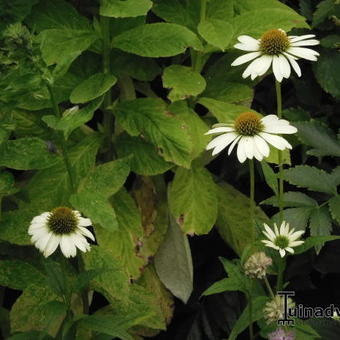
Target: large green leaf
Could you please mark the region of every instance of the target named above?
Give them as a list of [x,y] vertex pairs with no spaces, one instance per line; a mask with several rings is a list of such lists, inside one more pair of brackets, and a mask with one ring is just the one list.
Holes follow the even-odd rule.
[[137,208],[135,203],[130,195],[123,189],[122,189],[112,197],[110,201],[115,210],[119,227],[118,231],[111,231],[101,228],[96,228],[96,233],[97,241],[101,248],[110,253],[122,263],[129,277],[136,279],[141,275],[142,269],[146,264],[147,260],[141,256],[138,251],[138,245],[143,236],[143,228],[140,213]]
[[0,146],[0,165],[3,166],[14,169],[19,170],[42,169],[50,167],[61,159],[54,154],[49,152],[48,148],[47,143],[40,139],[36,137],[32,137],[30,138],[22,138],[14,140],[9,140],[5,143]]
[[[317,201],[316,201],[302,192],[298,192],[288,191],[290,192],[285,192],[282,199],[284,207],[317,207]],[[267,199],[260,203],[263,204],[268,204],[277,207],[279,207],[278,199],[277,195]]]
[[207,18],[212,19],[218,19],[226,21],[228,21],[233,18],[234,12],[234,4],[232,1],[226,0],[210,0],[207,5]]
[[[249,214],[250,208],[250,199],[227,183],[224,183],[219,186],[218,191],[219,202],[218,211],[218,216],[216,224],[218,230],[222,237],[237,254],[241,255],[246,246],[253,241],[253,236],[255,232],[254,227],[251,223]],[[267,218],[263,211],[258,206],[255,210],[256,219],[262,221],[267,220]]]
[[99,11],[102,16],[118,18],[133,17],[141,16],[146,15],[149,10],[152,6],[152,2],[149,0],[127,0],[123,1],[119,0],[101,0],[100,10]]
[[181,230],[175,221],[171,219],[165,239],[155,257],[155,266],[158,276],[166,287],[177,297],[186,303],[192,293],[193,287],[193,270],[191,254],[189,243],[187,237]]
[[131,171],[137,172],[137,174],[149,176],[155,175],[163,173],[173,167],[173,164],[165,161],[158,153],[156,147],[144,139],[140,137],[132,137],[126,134],[121,134],[116,141],[116,147],[118,155],[122,157],[133,155],[130,163],[131,167]]
[[332,220],[328,209],[327,206],[323,206],[325,207],[318,207],[312,211],[311,215],[310,216],[310,226],[311,236],[325,236],[330,235],[332,228]]
[[312,191],[316,191],[321,192],[332,194],[337,194],[337,190],[332,176],[324,171],[317,168],[316,167],[300,165],[293,168],[288,169],[284,171],[284,178],[290,183],[303,188],[307,188]]
[[337,195],[333,197],[329,200],[329,208],[332,216],[334,220],[336,220],[339,225],[340,223],[340,195]]
[[218,201],[217,194],[217,188],[209,171],[202,167],[197,168],[187,169],[177,168],[174,180],[170,185],[169,194],[169,204],[170,210],[176,219],[183,231],[189,234],[207,234],[213,227],[217,217],[217,205]]
[[13,194],[18,190],[15,186],[15,180],[13,175],[12,174],[12,173],[5,171],[4,171],[0,173],[0,197],[9,195]]
[[114,113],[120,125],[132,136],[143,136],[157,147],[160,155],[166,160],[185,167],[190,166],[191,158],[192,143],[188,133],[188,129],[182,121],[168,112],[165,103],[159,99],[149,98],[142,98],[134,100],[121,102],[115,109]]
[[156,23],[152,24],[146,24],[127,31],[113,38],[112,42],[113,46],[127,52],[147,57],[170,57],[184,52],[186,48],[191,47],[197,50],[201,50],[202,48],[200,41],[194,33],[185,27],[176,24],[162,23]]
[[[289,223],[290,227],[295,229],[296,230],[304,230],[307,228],[309,219],[314,207],[310,206],[302,206],[304,207],[289,208],[284,210],[283,213],[283,220]],[[276,223],[279,224],[281,223],[280,219],[280,215],[278,212],[273,218]]]
[[80,83],[72,92],[70,96],[70,101],[76,104],[81,103],[85,103],[96,98],[101,96],[104,94],[116,83],[117,79],[113,75],[101,73],[98,73],[91,76],[87,79]]
[[313,15],[313,22],[312,20],[313,27],[317,27],[319,25],[324,21],[328,19],[333,15],[335,15],[336,11],[336,7],[340,8],[338,3],[337,3],[333,0],[323,0],[318,3],[316,10]]
[[107,199],[117,192],[123,185],[130,171],[129,163],[129,159],[123,158],[111,162],[105,163],[94,168],[82,182],[77,193],[71,196],[70,201],[72,205],[91,219],[93,223],[99,223],[104,229],[115,230],[119,227],[114,209]]
[[179,65],[171,65],[165,69],[162,78],[164,87],[172,89],[168,96],[171,101],[175,101],[179,100],[184,99],[191,96],[196,96],[203,92],[205,88],[206,84],[205,79],[197,72],[192,70],[192,68],[190,67]]

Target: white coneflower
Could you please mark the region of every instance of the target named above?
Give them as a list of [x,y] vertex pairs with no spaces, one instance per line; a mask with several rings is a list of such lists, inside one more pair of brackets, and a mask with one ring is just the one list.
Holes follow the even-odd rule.
[[283,119],[279,119],[276,115],[269,115],[261,118],[256,114],[252,112],[244,112],[231,124],[217,124],[205,134],[212,134],[219,133],[221,135],[213,139],[206,147],[207,150],[214,149],[212,155],[219,153],[229,145],[228,155],[230,155],[236,144],[238,144],[237,151],[237,157],[242,164],[247,158],[251,159],[255,158],[260,161],[265,157],[269,157],[270,149],[268,143],[280,150],[293,148],[285,139],[277,134],[292,134],[298,132],[295,127],[290,125],[288,121]]
[[290,231],[289,224],[284,221],[281,223],[280,231],[275,223],[274,226],[275,232],[266,224],[264,224],[265,230],[263,233],[269,240],[261,240],[265,245],[279,251],[281,257],[284,257],[286,254],[286,252],[293,254],[294,252],[293,248],[300,245],[304,243],[302,240],[298,240],[305,231],[296,231],[293,227]]
[[45,212],[40,215],[33,218],[29,227],[28,232],[31,237],[31,241],[43,254],[46,258],[49,256],[55,251],[59,244],[61,250],[65,257],[72,257],[76,256],[77,248],[84,252],[90,250],[90,245],[85,237],[87,237],[94,241],[95,239],[93,235],[86,227],[93,225],[90,219],[81,217],[79,212],[66,207],[60,207],[49,212]]
[[278,29],[274,29],[264,33],[258,40],[246,35],[242,35],[237,38],[239,42],[234,47],[241,50],[250,52],[237,58],[231,65],[236,66],[252,61],[245,70],[242,76],[244,78],[251,76],[252,80],[259,76],[261,76],[267,72],[271,65],[273,70],[274,75],[277,81],[281,82],[283,78],[290,78],[291,66],[300,78],[301,70],[296,60],[300,58],[306,59],[312,61],[316,61],[319,53],[305,46],[319,45],[319,40],[313,39],[315,35],[311,34],[299,36],[288,36],[285,31]]
[[244,266],[245,274],[248,276],[252,278],[262,279],[266,276],[267,268],[272,265],[272,259],[269,257],[263,252],[257,252],[250,256],[246,262]]

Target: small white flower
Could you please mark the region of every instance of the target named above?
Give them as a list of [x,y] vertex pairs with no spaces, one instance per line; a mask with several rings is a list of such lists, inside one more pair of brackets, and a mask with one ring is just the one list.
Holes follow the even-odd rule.
[[311,34],[299,36],[288,36],[285,31],[279,29],[275,29],[265,32],[259,40],[246,35],[242,35],[238,37],[238,42],[234,47],[241,50],[249,52],[237,58],[231,65],[236,66],[246,63],[253,60],[244,71],[242,77],[246,79],[249,75],[253,81],[258,76],[264,75],[272,65],[274,75],[277,81],[281,82],[283,78],[289,78],[291,73],[291,66],[298,76],[301,77],[301,69],[296,61],[300,58],[306,59],[312,61],[316,61],[319,53],[305,46],[319,45],[319,40],[313,39],[315,35]]
[[270,152],[269,144],[280,150],[293,148],[285,139],[277,134],[292,134],[297,132],[297,129],[286,120],[280,119],[275,115],[269,115],[261,118],[256,114],[252,112],[244,112],[231,124],[217,124],[205,134],[212,134],[219,133],[221,135],[213,139],[206,147],[207,150],[213,149],[212,155],[216,155],[229,145],[228,155],[230,155],[236,144],[238,144],[237,151],[238,160],[242,163],[247,159],[251,159],[255,158],[260,161],[265,157],[268,157]]
[[286,254],[286,252],[293,254],[295,253],[293,247],[299,246],[305,242],[301,240],[298,240],[305,231],[295,231],[294,227],[290,231],[289,224],[284,221],[283,221],[281,225],[279,230],[276,224],[274,224],[275,233],[267,224],[264,224],[265,230],[263,233],[269,240],[261,240],[265,245],[279,251],[281,257],[284,257]]
[[59,207],[50,212],[45,212],[40,215],[33,218],[28,230],[28,234],[31,235],[31,241],[43,254],[46,258],[49,256],[55,251],[59,245],[62,252],[65,257],[75,257],[77,252],[77,248],[84,252],[90,250],[90,245],[85,237],[87,237],[94,241],[96,240],[93,235],[86,227],[93,225],[90,219],[81,217],[79,212],[66,207]]

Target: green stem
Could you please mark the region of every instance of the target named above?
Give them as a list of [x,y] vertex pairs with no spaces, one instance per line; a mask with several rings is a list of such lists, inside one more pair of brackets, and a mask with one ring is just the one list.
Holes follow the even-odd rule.
[[252,292],[253,286],[253,282],[251,282],[250,291],[248,295],[249,313],[249,339],[252,340],[254,339],[254,334],[252,318],[253,310]]
[[265,284],[268,291],[270,295],[274,300],[275,296],[272,289],[266,276],[265,275],[264,280]]
[[[83,304],[83,313],[85,314],[89,314],[89,303],[88,294],[89,292],[87,287],[85,287],[81,292],[81,296]],[[81,255],[79,255],[78,258],[78,268],[79,274],[80,274],[85,271],[85,268],[83,259]]]
[[[107,160],[112,160],[114,156],[114,149],[113,142],[112,138],[114,130],[114,118],[112,112],[109,110],[112,104],[112,95],[110,89],[105,95],[102,108],[104,115],[103,122],[104,130],[104,134],[108,148],[107,156]],[[111,46],[110,21],[110,18],[106,17],[100,17],[101,26],[102,30],[103,42],[102,58],[103,64],[103,71],[106,75],[111,73],[111,64],[110,60]]]
[[283,279],[285,267],[286,266],[285,263],[286,263],[285,258],[282,258],[280,257],[278,265],[278,274],[276,290],[279,291],[281,291],[283,288]]
[[132,100],[136,99],[136,94],[134,85],[133,81],[130,77],[126,76],[122,76],[124,77],[119,78],[118,83],[120,90],[120,99],[124,101],[125,100]]
[[[75,183],[73,175],[72,167],[68,156],[67,146],[65,138],[63,134],[58,134],[58,135],[60,142],[62,153],[63,158],[67,172],[69,177],[71,190],[73,192],[75,192]],[[47,88],[50,95],[50,99],[54,113],[55,113],[56,117],[61,118],[61,115],[59,107],[55,98],[54,93],[52,87],[48,82],[47,84]]]
[[201,23],[205,21],[206,19],[206,12],[207,4],[207,0],[201,0],[200,15],[200,21]]
[[[278,152],[279,170],[279,193],[278,197],[279,213],[279,219],[281,223],[283,220],[283,210],[284,206],[283,197],[284,192],[283,173],[283,153],[280,149]],[[280,120],[282,117],[282,100],[281,87],[281,83],[276,80],[275,83],[276,90],[277,104],[277,115]]]
[[255,228],[254,214],[255,210],[255,179],[254,160],[250,158],[249,163],[250,183],[250,219],[251,223],[252,237],[253,241],[255,241],[255,234],[254,236]]

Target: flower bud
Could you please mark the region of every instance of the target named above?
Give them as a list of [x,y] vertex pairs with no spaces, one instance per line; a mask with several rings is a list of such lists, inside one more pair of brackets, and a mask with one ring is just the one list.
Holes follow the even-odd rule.
[[250,256],[244,266],[245,272],[246,275],[252,278],[263,279],[266,275],[267,268],[272,264],[272,259],[269,257],[263,252],[257,252]]

